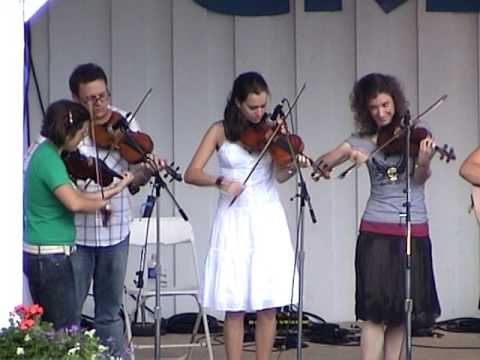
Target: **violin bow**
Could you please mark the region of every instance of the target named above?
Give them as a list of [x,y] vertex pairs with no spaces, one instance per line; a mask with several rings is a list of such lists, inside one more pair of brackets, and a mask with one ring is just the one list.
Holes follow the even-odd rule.
[[[378,147],[370,153],[365,160],[360,163],[355,163],[353,164],[340,174],[338,176],[339,179],[344,179],[348,173],[350,173],[353,169],[357,168],[375,155],[382,150],[392,142],[396,139],[400,138],[406,131],[406,128],[399,131],[386,141],[382,146]],[[441,105],[447,98],[447,94],[444,94],[425,110],[417,115],[412,121],[410,128],[414,128],[418,124],[422,118]]]
[[135,117],[138,112],[143,105],[146,100],[151,93],[152,92],[152,88],[149,88],[141,100],[132,114],[127,113],[127,114],[126,118],[130,117],[129,121],[128,119],[127,122],[127,126],[129,126],[132,121]]
[[[146,92],[141,100],[135,109],[133,113],[127,113],[126,118],[127,121],[126,126],[128,128],[138,112],[141,108],[151,93],[153,88],[149,88]],[[132,139],[127,135],[129,134],[125,134],[129,140],[132,147],[141,154],[144,159],[146,163],[148,163],[156,169],[156,164],[150,159],[145,155],[147,155],[140,146],[136,143],[134,139]],[[108,152],[106,158],[109,154]]]
[[[95,152],[95,169],[96,173],[97,183],[100,188],[101,196],[102,200],[105,200],[104,190],[102,185],[101,176],[99,169],[99,154],[98,147],[96,143],[95,134],[95,114],[93,108],[93,102],[88,100],[88,109],[90,117],[91,135],[94,144]],[[108,222],[108,218],[109,214],[108,215],[107,209],[101,209],[100,212],[103,227],[107,226]],[[85,190],[89,183],[88,182],[84,188]]]
[[[263,157],[280,129],[282,124],[277,124],[273,132],[269,138],[267,142],[259,154],[255,163],[241,185],[245,185],[255,170],[259,163]],[[287,113],[283,116],[284,120],[283,123],[287,119],[290,114],[295,107],[301,94],[302,94],[306,86],[305,82],[302,87],[297,94],[292,104]],[[240,194],[234,196],[229,205],[231,207]]]

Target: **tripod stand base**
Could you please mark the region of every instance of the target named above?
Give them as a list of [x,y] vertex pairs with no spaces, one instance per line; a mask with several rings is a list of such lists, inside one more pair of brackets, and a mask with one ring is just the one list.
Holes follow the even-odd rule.
[[[274,348],[279,350],[283,350],[296,349],[297,347],[297,336],[296,334],[293,334],[289,335],[285,338],[277,338],[274,343]],[[308,348],[309,346],[306,342],[302,342],[302,348]]]
[[[138,337],[153,337],[155,334],[155,324],[153,323],[132,323],[131,326],[132,335]],[[161,335],[162,335],[166,334],[166,330],[163,325],[164,325],[162,321],[161,326]]]

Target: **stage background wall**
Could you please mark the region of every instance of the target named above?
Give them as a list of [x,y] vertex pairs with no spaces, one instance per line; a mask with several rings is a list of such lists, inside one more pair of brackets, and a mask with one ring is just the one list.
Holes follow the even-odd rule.
[[[306,144],[306,153],[314,158],[344,140],[354,130],[348,99],[354,80],[370,72],[383,72],[395,75],[402,81],[409,101],[412,114],[416,114],[444,94],[448,94],[448,100],[427,118],[439,144],[448,143],[454,147],[459,160],[448,165],[436,159],[433,163],[433,177],[428,185],[427,195],[436,279],[444,318],[478,315],[477,305],[480,292],[479,235],[476,221],[467,212],[469,201],[469,186],[457,175],[460,162],[479,144],[479,19],[476,13],[434,13],[425,11],[425,0],[409,1],[386,15],[374,1],[344,0],[342,12],[304,12],[303,1],[291,1],[289,14],[269,17],[237,17],[210,12],[190,0],[83,0],[53,0],[32,21],[33,56],[44,103],[70,96],[66,80],[76,64],[91,61],[103,66],[109,78],[113,104],[131,112],[149,87],[154,90],[137,117],[143,129],[152,136],[158,153],[186,168],[204,132],[212,122],[221,118],[227,95],[235,75],[248,70],[260,71],[271,86],[271,108],[284,97],[291,99],[303,84],[307,86],[295,112],[299,132]],[[312,224],[307,213],[305,220],[305,310],[319,314],[329,321],[354,320],[354,252],[358,223],[366,201],[369,186],[366,169],[362,168],[344,180],[307,182],[318,223]],[[201,264],[206,257],[210,229],[216,205],[217,191],[212,188],[198,188],[181,183],[171,186],[175,196],[189,216],[195,230]],[[297,204],[289,200],[295,190],[294,180],[280,187],[294,239]],[[167,281],[181,280],[184,267],[181,250],[175,263],[171,253],[163,254]],[[40,127],[41,113],[33,86],[30,91],[31,133],[34,139]],[[176,214],[171,201],[164,193],[161,198],[161,211],[164,216]],[[148,187],[133,199],[136,217],[147,195]],[[190,310],[190,305],[179,301],[176,309],[169,303],[165,308],[167,313]],[[212,158],[207,170],[216,172],[216,159]],[[265,215],[265,223],[274,226],[275,220]]]

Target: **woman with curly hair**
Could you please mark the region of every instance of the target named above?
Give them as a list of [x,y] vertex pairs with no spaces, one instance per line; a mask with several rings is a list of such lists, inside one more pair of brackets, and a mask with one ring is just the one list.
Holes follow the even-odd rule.
[[[434,143],[430,136],[420,142],[418,155],[412,157],[411,172],[407,171],[407,157],[402,149],[381,150],[370,156],[377,147],[378,138],[388,129],[393,134],[400,129],[401,121],[407,110],[408,104],[398,80],[392,76],[374,73],[363,77],[355,83],[350,99],[357,131],[337,147],[318,158],[315,163],[316,171],[311,175],[315,181],[322,177],[329,179],[332,168],[350,159],[358,163],[366,162],[370,177],[370,195],[363,214],[356,245],[355,266],[356,276],[355,311],[357,319],[363,320],[361,336],[361,359],[399,359],[405,332],[405,275],[406,251],[404,206],[407,174],[411,174],[411,195],[410,199],[412,230],[412,277],[411,296],[413,300],[412,318],[415,325],[430,326],[441,313],[434,279],[428,223],[424,192],[425,184],[431,174],[430,164],[434,151]],[[417,125],[429,129],[425,123]]]

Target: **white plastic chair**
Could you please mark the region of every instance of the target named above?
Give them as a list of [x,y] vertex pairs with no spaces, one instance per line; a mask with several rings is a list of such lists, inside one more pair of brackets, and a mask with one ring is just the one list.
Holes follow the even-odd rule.
[[[193,231],[191,224],[180,217],[160,217],[160,241],[162,248],[162,252],[167,250],[168,247],[180,244],[186,244],[191,250],[191,259],[193,259],[193,272],[192,277],[194,282],[191,286],[181,287],[169,286],[161,287],[160,292],[160,297],[187,296],[192,297],[198,307],[198,312],[191,336],[190,343],[176,344],[161,344],[161,348],[189,348],[188,352],[184,358],[189,359],[191,358],[193,347],[207,347],[209,355],[209,359],[213,360],[213,354],[209,329],[206,314],[200,302],[200,282],[196,249]],[[148,218],[134,218],[130,225],[130,246],[135,246],[140,247],[145,245],[145,241]],[[155,299],[155,291],[143,288],[141,292],[139,300],[140,310],[144,313],[146,302],[149,298]],[[156,219],[151,217],[148,229],[148,235],[147,244],[151,245],[156,243]],[[128,296],[136,299],[140,291],[129,284],[126,284],[125,289]],[[197,338],[200,321],[203,321],[203,325],[205,333],[205,343],[201,343],[197,342]],[[150,345],[146,346],[133,344],[130,337],[131,351],[135,348],[140,348],[153,347]],[[131,337],[131,330],[127,328],[127,332]]]

